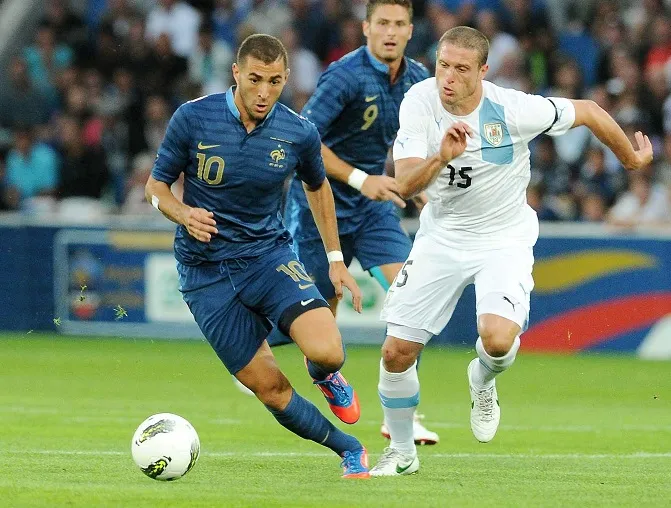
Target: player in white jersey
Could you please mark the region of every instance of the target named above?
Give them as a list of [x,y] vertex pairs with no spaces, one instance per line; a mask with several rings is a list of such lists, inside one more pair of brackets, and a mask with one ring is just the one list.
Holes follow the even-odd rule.
[[413,414],[419,399],[419,383],[415,367],[416,358],[426,343],[446,326],[466,285],[475,283],[478,336],[475,357],[466,368],[471,398],[471,428],[478,441],[490,442],[499,426],[500,412],[494,377],[510,367],[520,346],[520,333],[526,329],[529,312],[529,295],[533,287],[533,248],[538,236],[538,219],[526,202],[526,188],[530,178],[529,141],[540,134],[561,135],[574,126],[585,125],[612,150],[627,169],[641,169],[652,161],[652,147],[647,136],[636,132],[636,149],[613,119],[593,101],[546,98],[496,86],[484,80],[489,43],[484,35],[470,27],[455,27],[444,34],[438,44],[436,76],[415,85],[407,92],[400,109],[400,128],[394,147],[396,179],[402,197],[407,199],[425,190],[430,200],[421,213],[420,225],[412,251],[389,291],[381,317],[387,321],[388,335],[383,346],[378,390],[392,442],[370,473],[374,476],[391,476],[414,473],[420,468],[412,432]]

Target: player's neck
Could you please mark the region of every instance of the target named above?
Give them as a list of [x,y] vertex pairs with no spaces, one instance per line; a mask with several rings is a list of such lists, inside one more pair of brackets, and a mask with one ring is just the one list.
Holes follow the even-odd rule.
[[402,67],[404,61],[402,57],[401,58],[391,63],[387,63],[389,70],[390,81],[392,85],[397,81],[400,76]]
[[370,45],[367,45],[368,50],[369,54],[379,62],[387,66],[390,79],[390,83],[393,84],[397,81],[401,73],[402,68],[404,60],[404,57],[402,56],[398,59],[390,63],[377,57],[373,51]]
[[234,95],[234,102],[237,108],[240,115],[240,120],[248,133],[252,131],[258,124],[257,121],[250,117],[245,107],[238,87],[237,86]]
[[475,111],[478,107],[482,99],[483,92],[483,88],[480,82],[475,91],[471,96],[465,98],[457,103],[449,105],[443,103],[442,105],[445,110],[451,114],[457,116],[467,116]]

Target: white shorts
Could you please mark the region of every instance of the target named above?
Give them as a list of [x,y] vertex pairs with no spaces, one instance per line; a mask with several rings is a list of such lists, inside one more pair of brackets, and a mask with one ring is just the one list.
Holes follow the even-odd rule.
[[[534,260],[532,247],[528,245],[508,246],[500,249],[474,250],[456,249],[428,235],[422,235],[416,239],[408,259],[389,289],[380,318],[388,323],[388,335],[425,344],[432,336],[441,332],[449,321],[464,289],[469,284],[474,283],[476,292],[476,316],[488,313],[499,315],[518,324],[523,331],[527,328],[530,305],[530,294],[534,285],[532,274]],[[407,329],[424,332],[408,334]]]

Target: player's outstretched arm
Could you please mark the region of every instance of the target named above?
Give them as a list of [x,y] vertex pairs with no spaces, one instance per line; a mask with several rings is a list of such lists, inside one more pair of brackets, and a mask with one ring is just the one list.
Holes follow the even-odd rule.
[[426,159],[414,157],[395,160],[396,176],[400,194],[404,199],[410,199],[425,190],[437,177],[441,170],[452,160],[462,154],[465,150],[467,142],[467,136],[471,136],[472,132],[469,126],[462,122],[457,122],[447,130],[442,140],[439,152]]
[[216,223],[213,217],[213,213],[201,208],[193,208],[186,205],[180,201],[174,196],[167,183],[157,180],[150,176],[145,187],[145,196],[148,202],[156,208],[171,221],[185,226],[189,234],[198,240],[205,242],[209,242],[213,235],[217,235]]
[[604,110],[594,102],[589,100],[572,100],[576,112],[574,127],[582,125],[586,126],[595,134],[597,138],[610,148],[626,169],[631,170],[641,169],[649,165],[653,158],[653,149],[648,136],[639,131],[635,133],[636,142],[639,148],[635,148],[616,121]]
[[344,161],[339,157],[326,145],[322,144],[321,151],[327,173],[328,176],[347,184],[354,188],[370,199],[378,201],[392,201],[401,208],[405,208],[406,204],[399,196],[398,186],[394,178],[386,175],[369,175],[360,169],[356,168]]
[[343,295],[342,285],[349,289],[352,295],[353,308],[360,313],[362,309],[362,298],[361,291],[353,277],[349,273],[342,259],[341,249],[339,239],[333,194],[328,180],[324,179],[318,187],[311,187],[304,183],[303,185],[310,208],[327,253],[339,253],[340,259],[329,259],[329,275],[339,301]]

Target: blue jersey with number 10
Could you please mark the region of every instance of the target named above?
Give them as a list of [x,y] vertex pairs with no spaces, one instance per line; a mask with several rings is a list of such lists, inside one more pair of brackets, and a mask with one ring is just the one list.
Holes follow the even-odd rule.
[[[409,58],[404,58],[400,77],[391,85],[387,66],[376,59],[367,47],[363,46],[330,65],[320,78],[317,89],[303,109],[302,114],[317,126],[323,142],[342,160],[372,175],[382,175],[389,150],[399,128],[399,107],[406,91],[416,83],[428,78],[428,72],[423,65]],[[394,208],[392,202],[374,202],[342,182],[331,180],[341,234],[349,233],[346,219],[361,215],[369,209],[387,209],[391,212]],[[300,181],[293,179],[289,193],[287,207],[287,222],[289,230],[298,238],[317,238],[318,234],[309,210]]]
[[200,242],[189,235],[184,226],[178,226],[175,237],[175,255],[180,264],[191,265],[237,258],[256,257],[272,250],[278,245],[288,243],[291,239],[281,220],[279,212],[283,191],[283,184],[289,174],[295,173],[298,179],[313,187],[319,186],[325,177],[319,133],[314,125],[282,104],[277,103],[262,122],[248,134],[240,119],[240,114],[234,102],[234,88],[223,94],[214,94],[183,104],[171,118],[165,137],[159,149],[152,175],[156,180],[171,184],[184,172],[184,203],[192,207],[199,207],[213,212],[218,232],[209,243]]

